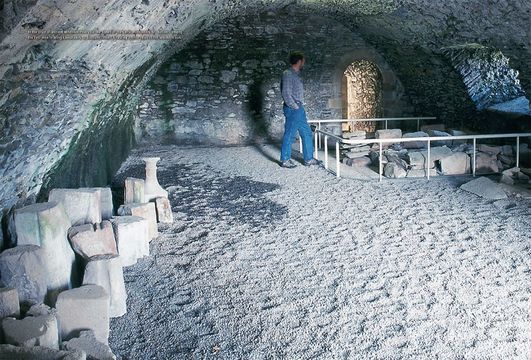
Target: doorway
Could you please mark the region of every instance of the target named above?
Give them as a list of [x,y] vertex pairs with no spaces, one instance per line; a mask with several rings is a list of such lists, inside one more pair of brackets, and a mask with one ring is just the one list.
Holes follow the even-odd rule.
[[[378,67],[373,63],[367,60],[356,60],[349,65],[344,72],[342,84],[343,118],[350,119],[378,118],[384,116],[383,105],[383,82],[382,75]],[[343,124],[343,131],[351,132],[356,131],[365,131],[368,133],[372,133],[376,131],[377,122],[371,121],[366,122],[351,122]]]

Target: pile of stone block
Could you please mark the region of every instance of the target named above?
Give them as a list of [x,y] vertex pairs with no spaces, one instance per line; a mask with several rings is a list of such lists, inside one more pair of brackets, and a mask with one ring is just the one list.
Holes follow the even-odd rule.
[[[387,143],[382,146],[382,160],[384,176],[392,178],[415,177],[425,177],[429,171],[430,176],[445,175],[459,175],[470,174],[474,165],[474,149],[471,141],[461,140],[443,140],[449,136],[462,136],[468,133],[458,130],[445,130],[443,125],[422,126],[421,131],[403,134],[400,129],[392,129],[378,130],[374,133],[376,139],[440,137],[440,141],[432,140],[430,144],[430,164],[427,164],[427,141],[416,141],[396,143]],[[475,167],[477,174],[500,173],[514,167],[516,163],[516,146],[512,145],[495,146],[484,144],[476,144]],[[379,145],[375,143],[371,147],[364,145],[350,146],[342,152],[342,162],[347,165],[354,166],[378,166],[380,158]],[[520,161],[526,161],[526,155],[529,150],[527,143],[521,143],[520,148]],[[526,181],[526,174],[522,173],[518,176],[512,180]],[[503,178],[508,183],[512,182],[507,175]]]
[[[115,359],[108,343],[110,318],[123,316],[127,311],[123,267],[135,264],[139,258],[149,255],[149,241],[158,236],[158,222],[172,222],[173,218],[166,191],[161,188],[156,177],[156,159],[150,158],[146,159],[146,179],[128,179],[125,184],[125,204],[120,207],[116,217],[113,213],[113,202],[110,188],[52,189],[47,202],[34,204],[15,210],[14,219],[16,246],[0,253],[0,343],[0,357],[23,358],[72,358]],[[84,269],[80,275],[78,269]]]

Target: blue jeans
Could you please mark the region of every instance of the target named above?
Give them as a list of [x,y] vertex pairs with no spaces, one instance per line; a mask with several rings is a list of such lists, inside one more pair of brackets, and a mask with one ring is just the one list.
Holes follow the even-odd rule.
[[285,124],[285,129],[282,143],[280,160],[283,162],[291,158],[291,148],[296,136],[298,130],[302,140],[304,161],[310,161],[313,157],[313,153],[312,132],[307,121],[306,112],[301,104],[298,109],[294,109],[284,104],[283,111],[286,119]]

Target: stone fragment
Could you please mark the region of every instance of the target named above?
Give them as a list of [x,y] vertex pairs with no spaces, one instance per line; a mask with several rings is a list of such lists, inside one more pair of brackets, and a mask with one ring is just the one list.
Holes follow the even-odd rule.
[[503,145],[501,148],[501,155],[508,156],[513,156],[515,154],[511,145]]
[[152,203],[134,204],[126,204],[121,206],[118,210],[118,215],[123,216],[136,216],[141,217],[148,220],[149,228],[149,238],[152,239],[156,238],[158,235],[157,219],[156,216],[155,204],[151,202]]
[[466,174],[470,173],[470,158],[467,154],[460,152],[456,152],[451,155],[443,158],[437,161],[439,165],[440,171],[445,175],[455,175]]
[[[451,136],[450,134],[444,131],[432,130],[431,130],[427,132],[430,137],[447,137]],[[433,146],[452,146],[452,141],[450,140],[442,140],[440,141],[432,141],[431,144]]]
[[349,158],[345,158],[343,162],[345,164],[349,166],[361,167],[365,167],[371,165],[372,161],[371,160],[368,156],[361,156],[363,157]]
[[43,250],[44,254],[43,258],[44,268],[46,273],[48,289],[47,297],[49,302],[53,304],[58,293],[63,290],[71,288],[72,284],[72,280],[75,276],[74,268],[75,260],[75,255],[67,239],[67,232],[70,225],[70,221],[62,204],[53,202],[35,204],[15,210],[15,223],[18,245],[39,245]]
[[[406,158],[410,166],[415,169],[422,169],[426,168],[427,160],[427,150],[423,150],[421,151],[409,151]],[[429,168],[435,168],[436,162],[444,158],[453,154],[452,150],[445,146],[440,147],[436,147],[430,148],[430,164]]]
[[378,139],[385,139],[402,138],[402,133],[401,129],[383,129],[381,130],[376,130],[375,134],[375,138]]
[[0,288],[0,319],[8,317],[17,317],[20,315],[19,298],[18,293],[16,288],[12,288],[6,287],[8,288]]
[[113,215],[113,210],[114,206],[113,203],[112,192],[109,187],[97,187],[93,188],[83,188],[79,190],[99,191],[100,195],[100,202],[101,216],[102,220],[109,220]]
[[77,350],[82,351],[86,353],[89,359],[108,360],[112,360],[117,359],[108,345],[101,342],[96,339],[93,331],[87,330],[81,332],[79,336],[68,341],[62,343],[63,349],[68,350]]
[[505,174],[503,174],[500,180],[500,182],[506,184],[510,185],[514,185],[515,182],[513,178]]
[[144,193],[145,183],[143,179],[138,179],[130,177],[125,179],[124,200],[124,204],[139,203],[145,203],[145,197]]
[[65,291],[59,294],[56,305],[59,328],[61,339],[68,340],[76,336],[82,330],[92,330],[98,340],[106,344],[108,343],[109,327],[109,295],[102,286],[94,285],[83,285],[81,287]]
[[110,221],[104,221],[99,224],[86,224],[70,228],[68,232],[68,236],[73,249],[77,253],[85,259],[88,259],[93,256],[108,254],[118,254],[112,225]]
[[127,296],[124,281],[122,265],[120,258],[116,255],[100,255],[91,257],[86,265],[83,281],[83,285],[98,285],[104,288],[109,295],[109,317],[119,317],[123,315],[127,312],[126,302]]
[[407,173],[407,171],[401,166],[393,162],[390,162],[385,165],[384,170],[384,176],[388,177],[389,178],[402,178],[406,177]]
[[[450,130],[447,132],[449,132],[451,136],[464,136],[469,135],[467,132],[458,130]],[[467,142],[466,138],[465,140],[453,140],[452,144],[455,145],[464,144],[468,143]]]
[[101,212],[101,192],[98,190],[90,189],[84,188],[86,189],[52,189],[49,195],[49,201],[54,202],[62,203],[70,220],[72,226],[90,223],[100,223],[102,219]]
[[502,200],[498,200],[493,203],[495,207],[499,209],[500,210],[506,210],[515,207],[516,205],[515,203],[509,200],[504,199]]
[[495,154],[483,152],[476,152],[476,173],[496,173],[500,171],[498,164],[497,156]]
[[501,153],[502,149],[500,146],[490,146],[483,144],[478,144],[477,149],[480,152],[487,153],[491,155],[496,156]]
[[158,181],[157,176],[157,162],[161,159],[158,157],[147,157],[143,159],[146,165],[146,175],[144,191],[145,199],[148,202],[157,197],[168,197],[168,192],[161,187]]
[[20,302],[25,305],[44,302],[47,291],[47,277],[45,272],[44,255],[44,251],[40,246],[34,245],[20,245],[2,252],[0,256],[0,282],[3,286],[12,287],[17,289]]
[[362,157],[370,155],[368,150],[366,151],[359,152],[357,151],[349,151],[344,154],[346,158],[353,159]]
[[123,266],[129,266],[135,264],[138,258],[149,255],[149,227],[148,220],[135,216],[118,216],[111,219],[116,239],[119,256]]
[[471,181],[460,186],[461,189],[466,191],[477,195],[486,199],[493,200],[507,199],[507,196],[503,190],[495,183],[489,179],[485,177],[479,177]]
[[41,346],[29,347],[21,347],[5,344],[7,345],[0,345],[0,359],[13,360],[82,360],[86,360],[86,356],[85,352],[77,350],[57,350]]
[[24,347],[41,346],[59,350],[58,326],[56,317],[52,314],[47,315],[33,316],[29,316],[21,320],[17,320],[11,317],[7,318],[2,321],[2,328],[6,343]]
[[[407,149],[415,149],[426,148],[428,144],[427,141],[413,141],[411,142],[404,142],[403,141],[402,146]],[[402,138],[406,139],[411,138],[415,138],[430,137],[427,133],[419,131],[420,132],[407,133],[403,134]]]
[[173,214],[170,202],[168,198],[164,197],[157,197],[155,200],[156,209],[157,217],[157,221],[161,223],[173,223]]

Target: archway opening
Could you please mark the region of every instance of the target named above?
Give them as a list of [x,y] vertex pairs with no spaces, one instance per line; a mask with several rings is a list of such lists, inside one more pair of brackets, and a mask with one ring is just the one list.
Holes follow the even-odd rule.
[[[347,119],[365,119],[382,117],[384,113],[383,102],[383,78],[379,69],[374,63],[367,60],[356,60],[349,65],[344,72],[342,84],[343,117]],[[377,123],[373,121],[365,122],[351,122],[343,125],[343,131],[365,131],[369,133],[375,132]]]

